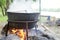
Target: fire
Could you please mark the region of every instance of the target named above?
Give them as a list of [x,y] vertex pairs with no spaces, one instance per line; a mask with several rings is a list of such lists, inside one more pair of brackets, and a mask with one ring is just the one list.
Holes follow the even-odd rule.
[[26,31],[25,33],[23,29],[12,29],[12,31],[13,33],[18,35],[20,38],[20,40],[25,40],[26,38]]
[[13,30],[12,28],[12,33],[14,33],[15,34],[18,30],[14,28]]

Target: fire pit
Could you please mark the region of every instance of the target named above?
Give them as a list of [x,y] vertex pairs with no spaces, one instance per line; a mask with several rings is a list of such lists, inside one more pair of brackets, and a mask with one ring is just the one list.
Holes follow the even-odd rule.
[[[28,29],[28,30],[24,29],[13,28],[10,26],[9,28],[8,25],[5,26],[5,28],[3,28],[4,31],[7,32],[7,34],[8,36],[7,36],[7,39],[11,38],[10,39],[12,39],[15,38],[15,40],[18,38],[19,39],[20,36],[20,40],[26,40],[26,35],[28,40],[56,40],[52,36],[46,35],[47,34],[41,33],[41,31],[40,30]],[[17,37],[16,35],[18,35],[19,37]],[[13,37],[16,36],[17,38]],[[10,34],[13,34],[13,35],[10,35]],[[27,33],[26,31],[28,31]],[[10,33],[9,35],[8,33]],[[37,33],[37,35],[35,33]],[[15,33],[16,35],[14,35]],[[29,36],[27,34],[29,34]],[[8,31],[7,28],[8,28]],[[35,35],[33,36],[33,35]],[[31,33],[32,33],[32,34]]]
[[[21,40],[26,40],[27,39],[28,40],[28,28],[29,27],[28,25],[30,22],[35,22],[35,21],[8,21],[8,24],[5,26],[5,28],[2,28],[5,29],[6,34],[5,34],[7,36],[8,35],[8,31],[12,31],[10,33],[16,34],[17,33],[18,36],[20,36]],[[19,24],[18,25],[15,24],[20,23],[21,24],[22,23],[26,24],[24,26],[23,25],[19,26]],[[25,30],[25,32],[22,31]],[[21,36],[23,36],[22,39]],[[24,35],[26,35],[24,36]],[[15,25],[16,25],[16,26]],[[24,27],[25,26],[25,27]],[[18,33],[17,33],[18,32]],[[25,39],[26,38],[26,39]]]

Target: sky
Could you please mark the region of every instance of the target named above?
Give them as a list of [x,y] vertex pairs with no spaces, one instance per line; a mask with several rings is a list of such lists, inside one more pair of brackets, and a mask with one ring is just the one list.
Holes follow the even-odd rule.
[[[41,9],[48,9],[53,8],[51,9],[60,8],[60,0],[41,0]],[[55,18],[60,18],[60,12],[51,12],[45,11],[41,11],[41,15],[50,16],[57,17]]]

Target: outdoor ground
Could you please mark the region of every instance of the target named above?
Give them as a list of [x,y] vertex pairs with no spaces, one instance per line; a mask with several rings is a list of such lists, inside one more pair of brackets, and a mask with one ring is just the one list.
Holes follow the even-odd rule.
[[58,39],[56,40],[60,40],[60,26],[46,26],[54,33],[51,35],[56,36],[54,37]]

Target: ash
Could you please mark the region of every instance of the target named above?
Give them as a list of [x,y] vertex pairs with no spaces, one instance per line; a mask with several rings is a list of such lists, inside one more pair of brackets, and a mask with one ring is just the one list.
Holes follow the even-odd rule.
[[10,34],[6,37],[4,37],[1,39],[0,40],[20,40],[20,38],[16,35],[14,34]]
[[20,40],[20,39],[17,35],[11,34],[7,36],[6,40]]

